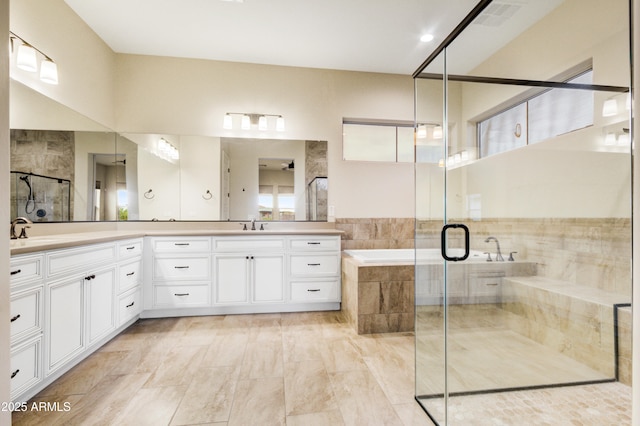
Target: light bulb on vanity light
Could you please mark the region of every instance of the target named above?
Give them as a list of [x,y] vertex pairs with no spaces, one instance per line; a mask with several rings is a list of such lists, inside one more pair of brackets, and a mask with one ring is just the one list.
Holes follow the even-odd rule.
[[258,120],[258,129],[261,131],[266,131],[268,128],[267,121],[267,117],[263,115],[264,116],[260,116]]
[[228,114],[225,114],[223,122],[223,128],[229,130],[233,128],[233,119],[231,115],[227,113]]
[[616,144],[616,134],[612,132],[608,132],[605,137],[604,144],[607,146],[611,146]]
[[16,63],[17,67],[21,69],[26,71],[33,72],[37,71],[37,67],[36,50],[31,46],[25,43],[24,43],[19,46],[18,51]]
[[435,126],[433,130],[433,138],[436,139],[442,139],[443,137],[443,131],[442,126]]
[[427,137],[427,126],[425,125],[418,125],[417,129],[416,136],[418,139],[423,139]]
[[284,119],[282,116],[278,116],[276,119],[276,131],[281,132],[285,131],[285,124]]
[[251,120],[250,116],[245,114],[245,115],[242,116],[241,121],[241,129],[245,130],[249,130],[251,126]]
[[602,112],[602,116],[604,117],[608,117],[617,115],[618,112],[617,103],[616,99],[609,99],[604,102]]
[[40,75],[40,79],[45,83],[57,85],[58,83],[58,76],[57,65],[49,58],[45,58],[41,63]]

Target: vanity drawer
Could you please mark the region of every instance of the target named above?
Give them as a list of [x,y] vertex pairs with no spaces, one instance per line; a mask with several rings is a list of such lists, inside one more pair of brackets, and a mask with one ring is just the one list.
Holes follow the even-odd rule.
[[142,304],[141,291],[139,288],[130,291],[120,296],[118,303],[118,326],[120,326],[138,315],[142,310]]
[[10,284],[15,285],[31,281],[36,281],[43,278],[43,263],[44,257],[41,255],[31,255],[27,256],[20,256],[12,257],[10,261]]
[[227,238],[218,238],[214,239],[214,252],[254,252],[264,250],[276,250],[283,251],[285,246],[285,242],[284,238],[272,237],[250,238],[242,237],[231,237]]
[[210,304],[209,291],[210,287],[207,283],[200,285],[170,286],[154,286],[154,307],[186,307],[207,306]]
[[289,247],[294,250],[301,251],[313,250],[314,251],[340,251],[340,237],[337,236],[333,237],[321,236],[317,237],[309,236],[303,237],[291,237],[289,240]]
[[54,276],[80,269],[86,269],[94,265],[115,261],[117,253],[115,243],[85,246],[80,248],[59,250],[47,254],[47,260],[48,276]]
[[41,357],[41,336],[40,336],[12,349],[11,354],[11,367],[10,371],[11,383],[11,398],[13,399],[42,380]]
[[323,255],[317,254],[312,254],[308,255],[290,255],[290,271],[293,276],[318,276],[335,275],[339,274],[340,268],[340,254],[327,254]]
[[119,259],[124,259],[139,256],[141,256],[143,251],[143,243],[142,239],[137,239],[135,240],[130,240],[118,242],[118,247]]
[[12,342],[17,340],[30,334],[42,331],[42,309],[43,303],[42,301],[43,289],[42,285],[38,287],[12,295],[10,303],[10,334]]
[[182,257],[155,257],[153,265],[153,280],[208,280],[211,276],[211,262],[210,255],[193,255]]
[[206,237],[194,238],[172,238],[168,239],[160,238],[153,238],[152,242],[153,252],[170,252],[174,253],[187,252],[209,252],[211,249],[211,238]]
[[291,282],[291,300],[297,302],[329,302],[340,301],[340,284],[338,280],[329,280],[325,281],[305,282]]
[[140,284],[142,279],[142,260],[136,260],[120,265],[119,268],[118,293],[121,293],[134,287]]

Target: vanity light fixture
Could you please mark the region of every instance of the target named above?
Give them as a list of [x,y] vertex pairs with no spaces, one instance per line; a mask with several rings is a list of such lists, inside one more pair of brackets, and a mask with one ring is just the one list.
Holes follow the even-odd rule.
[[433,134],[433,138],[436,139],[442,139],[443,137],[443,131],[442,126],[441,126],[437,125],[439,126],[434,127]]
[[617,103],[616,99],[609,99],[604,102],[602,112],[602,116],[604,117],[608,117],[617,115],[618,111]]
[[416,137],[419,139],[423,139],[427,138],[427,126],[423,124],[417,126]]
[[175,147],[164,138],[160,138],[158,141],[158,156],[168,161],[175,160],[179,160],[179,150]]
[[21,69],[30,72],[38,72],[38,63],[37,56],[38,52],[43,58],[40,64],[40,78],[43,82],[54,85],[58,84],[58,72],[56,63],[47,55],[11,31],[9,32],[10,44],[10,53],[13,54],[13,48],[16,41],[20,41],[17,51],[16,66]]
[[604,140],[604,144],[607,146],[612,146],[616,144],[616,134],[612,132],[608,132],[610,133],[607,133]]
[[285,126],[284,119],[281,115],[250,113],[245,113],[227,112],[224,117],[223,124],[223,128],[227,130],[232,130],[234,127],[234,116],[240,116],[240,128],[243,130],[251,130],[252,127],[256,127],[260,131],[269,131],[269,117],[275,117],[275,130],[279,132],[285,131]]

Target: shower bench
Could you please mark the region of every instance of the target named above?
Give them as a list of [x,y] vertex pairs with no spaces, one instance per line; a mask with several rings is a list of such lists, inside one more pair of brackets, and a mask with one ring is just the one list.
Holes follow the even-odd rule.
[[631,321],[630,296],[565,281],[536,276],[516,277],[504,277],[502,292],[502,308],[513,314],[509,316],[509,327],[533,340],[550,347],[599,371],[617,378],[623,382],[630,383],[631,365]]

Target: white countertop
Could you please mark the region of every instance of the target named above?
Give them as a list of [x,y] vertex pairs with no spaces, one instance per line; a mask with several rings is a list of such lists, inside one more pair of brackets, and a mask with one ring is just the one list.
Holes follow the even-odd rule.
[[237,236],[258,237],[270,235],[340,235],[344,232],[336,229],[326,229],[262,230],[248,231],[238,230],[152,230],[118,231],[83,232],[30,237],[25,239],[10,240],[10,251],[11,255],[25,254],[40,251],[74,247],[80,245],[91,244],[149,236]]

